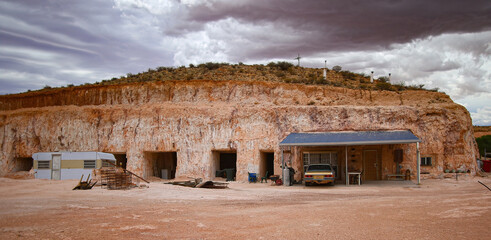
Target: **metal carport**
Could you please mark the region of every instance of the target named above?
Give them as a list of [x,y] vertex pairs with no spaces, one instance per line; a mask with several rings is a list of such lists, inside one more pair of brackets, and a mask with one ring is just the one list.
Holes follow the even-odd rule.
[[[345,157],[346,155],[345,172],[346,176],[348,172],[348,157],[347,150],[348,146],[363,145],[373,145],[396,144],[405,144],[416,143],[417,151],[417,181],[420,185],[420,157],[419,144],[422,140],[417,137],[409,130],[386,130],[382,131],[343,131],[321,132],[290,133],[284,140],[279,143],[280,147],[285,146],[345,146]],[[284,166],[283,149],[281,152],[282,166]],[[348,185],[350,180],[346,177],[346,185]],[[283,175],[281,179],[285,179]]]

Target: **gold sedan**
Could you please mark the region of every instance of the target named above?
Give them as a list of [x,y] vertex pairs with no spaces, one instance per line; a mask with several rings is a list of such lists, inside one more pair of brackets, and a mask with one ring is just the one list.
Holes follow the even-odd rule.
[[308,186],[314,184],[325,184],[334,185],[335,179],[335,175],[331,165],[327,164],[312,164],[314,165],[309,165],[304,175],[304,176],[305,185]]

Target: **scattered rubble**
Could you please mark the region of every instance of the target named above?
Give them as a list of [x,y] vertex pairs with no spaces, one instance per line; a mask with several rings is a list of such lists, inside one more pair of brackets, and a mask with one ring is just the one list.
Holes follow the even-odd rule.
[[196,188],[214,188],[219,189],[228,188],[228,183],[226,182],[213,181],[209,180],[210,181],[205,181],[204,182],[202,178],[195,178],[195,179],[184,181],[174,181],[163,183],[165,184],[169,184],[182,186]]

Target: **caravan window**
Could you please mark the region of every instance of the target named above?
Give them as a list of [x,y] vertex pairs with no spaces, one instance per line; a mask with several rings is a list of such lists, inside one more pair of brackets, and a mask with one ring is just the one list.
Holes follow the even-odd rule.
[[46,161],[38,161],[38,169],[50,169],[50,161],[48,160],[44,160]]
[[[113,167],[115,165],[115,161],[112,161],[103,159],[102,162],[102,167]],[[110,164],[111,163],[113,164]]]
[[91,169],[96,168],[96,160],[84,160],[84,169]]

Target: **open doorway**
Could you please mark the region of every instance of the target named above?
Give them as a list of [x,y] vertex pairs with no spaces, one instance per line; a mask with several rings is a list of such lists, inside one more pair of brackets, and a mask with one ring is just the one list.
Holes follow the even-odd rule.
[[32,169],[33,165],[33,158],[31,157],[17,157],[19,158],[15,158],[15,165],[13,170],[14,172],[25,171],[29,171]]
[[234,151],[213,151],[212,156],[213,154],[214,165],[213,170],[215,174],[215,177],[222,177],[227,178],[227,181],[231,181],[235,180],[236,173],[237,169],[237,153]]
[[127,157],[126,153],[113,153],[114,156],[116,160],[116,165],[122,167],[124,169],[128,168],[127,167]]
[[146,152],[144,153],[147,169],[147,176],[152,176],[164,179],[174,179],[175,177],[177,166],[177,152]]
[[274,175],[274,152],[261,152],[260,155],[259,174],[260,178],[261,177],[267,176],[265,177],[269,178],[269,176]]

